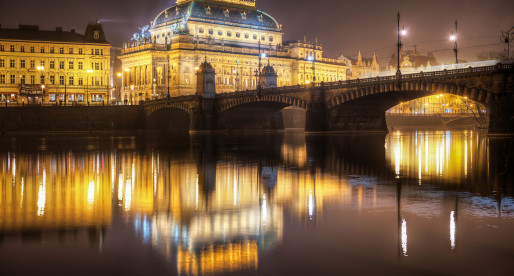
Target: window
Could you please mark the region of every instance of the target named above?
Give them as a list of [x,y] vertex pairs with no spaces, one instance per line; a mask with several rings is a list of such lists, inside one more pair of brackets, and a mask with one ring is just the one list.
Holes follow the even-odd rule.
[[36,47],[32,46],[30,48],[30,53],[35,53],[35,48]]
[[31,69],[35,69],[35,60],[30,60],[30,67]]
[[14,45],[10,45],[10,52],[15,52],[15,46]]
[[60,85],[64,85],[65,83],[65,77],[63,76],[59,76],[59,83]]
[[51,75],[53,76],[50,76],[50,84],[53,84],[51,85],[55,84],[55,76]]
[[96,78],[95,76],[94,83],[97,87],[98,86],[100,85],[100,80],[98,76]]
[[94,55],[94,49],[91,49],[91,55]]
[[200,28],[199,31],[200,34],[203,34],[204,33],[204,29],[202,28]]
[[46,76],[42,75],[40,77],[40,83],[43,84],[45,83],[45,77]]
[[83,48],[79,48],[78,50],[78,54],[83,54]]
[[10,68],[15,68],[15,61],[16,60],[12,59],[10,61]]
[[79,70],[83,70],[83,62],[78,62],[78,68]]
[[5,74],[0,74],[0,84],[5,84]]
[[271,42],[273,41],[273,37],[270,36],[269,39],[270,43]]
[[[100,55],[103,55],[103,49],[100,49]],[[167,34],[170,35],[170,33]]]
[[80,77],[78,79],[78,85],[83,85],[83,79],[84,78]]
[[50,94],[49,97],[49,101],[51,102],[55,102],[56,98],[56,95],[54,94]]
[[20,60],[20,68],[25,68],[25,60]]
[[254,40],[257,40],[257,35],[254,34],[253,37]]
[[20,46],[20,52],[25,52],[25,47],[24,46]]
[[5,51],[5,49],[4,45],[0,45],[0,51],[3,51],[1,52]]
[[52,59],[52,62],[51,60],[49,64],[50,68],[50,69],[54,69],[55,67],[55,63]]
[[64,54],[64,49],[65,48],[61,47],[59,49],[59,54]]
[[64,69],[64,61],[60,61],[59,64],[59,69]]
[[95,55],[99,55],[99,49],[95,49]]
[[69,48],[69,54],[73,54],[74,50],[73,52],[73,48]]
[[249,38],[249,34],[245,33],[247,34],[244,34],[244,38],[247,39]]
[[32,75],[30,77],[30,84],[35,84],[35,77],[36,76]]
[[16,82],[16,75],[12,74],[10,77],[10,84],[15,84]]
[[68,84],[70,85],[74,85],[74,78],[75,77],[71,76],[70,75]]
[[84,100],[84,95],[80,94],[78,96],[77,94],[77,99],[79,102],[83,102]]
[[100,70],[103,70],[103,63],[100,63]]
[[69,63],[69,69],[72,70],[74,69],[74,63],[75,62],[71,61]]
[[264,41],[265,41],[265,36],[263,36],[265,35],[261,36],[261,40]]
[[237,39],[238,38],[240,38],[240,33],[238,31],[236,34]]
[[41,47],[40,50],[41,53],[45,53],[45,48],[43,47]]
[[209,34],[212,35],[213,35],[213,30],[211,29],[209,29]]
[[229,36],[230,38],[232,34],[229,30],[227,33],[228,38]]
[[54,47],[50,47],[50,53],[54,53]]
[[5,60],[4,59],[0,59],[0,67],[5,67]]
[[218,35],[222,36],[222,31],[220,29],[218,32]]
[[95,63],[94,66],[95,64],[94,68],[96,68],[93,70],[99,70],[99,63]]
[[45,66],[45,61],[43,60],[40,61],[40,66],[44,68]]
[[25,84],[25,75],[21,75],[20,78],[20,82],[21,84]]

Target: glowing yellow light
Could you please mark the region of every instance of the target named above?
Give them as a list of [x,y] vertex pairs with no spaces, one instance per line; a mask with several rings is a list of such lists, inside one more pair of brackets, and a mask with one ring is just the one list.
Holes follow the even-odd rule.
[[309,84],[311,82],[308,80],[306,80],[306,84]]
[[91,70],[87,70],[88,73],[93,73],[93,70],[89,69]]
[[454,41],[457,40],[457,36],[455,35],[451,35],[450,38],[450,40]]
[[120,77],[123,75],[121,73],[117,73],[117,76]]
[[199,67],[195,67],[195,71],[198,71],[199,69]]
[[125,69],[123,70],[127,72],[131,70],[129,68],[125,68]]

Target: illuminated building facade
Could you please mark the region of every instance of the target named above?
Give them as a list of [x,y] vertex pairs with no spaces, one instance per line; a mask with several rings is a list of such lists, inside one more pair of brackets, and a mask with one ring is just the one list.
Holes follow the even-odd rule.
[[162,98],[168,95],[172,96],[191,95],[196,93],[196,69],[206,60],[215,68],[217,93],[222,93],[258,88],[259,71],[268,63],[272,66],[277,75],[277,87],[314,82],[346,80],[346,72],[348,68],[345,61],[323,57],[323,48],[321,44],[304,41],[283,41],[282,27],[273,17],[256,9],[254,0],[178,0],[176,5],[161,12],[152,23],[148,31],[138,34],[129,42],[124,44],[121,57],[123,70],[122,101],[135,104],[141,100]]
[[347,77],[351,79],[361,78],[365,78],[374,77],[378,76],[380,69],[380,67],[375,54],[374,54],[372,59],[371,60],[367,59],[363,59],[360,50],[356,61],[351,61],[352,63],[351,72],[351,76]]
[[86,29],[85,34],[76,33],[74,29],[65,32],[61,27],[57,27],[55,31],[41,30],[36,25],[19,25],[19,29],[12,29],[0,28],[0,102],[33,103],[64,102],[71,103],[102,102],[107,100],[110,83],[110,45],[107,41],[101,24],[89,24]]
[[440,94],[417,99],[407,102],[403,102],[395,106],[387,111],[387,114],[421,115],[450,114],[454,114],[473,115],[473,113],[477,113],[477,108],[483,108],[481,105],[471,100],[466,97],[462,97],[450,94]]

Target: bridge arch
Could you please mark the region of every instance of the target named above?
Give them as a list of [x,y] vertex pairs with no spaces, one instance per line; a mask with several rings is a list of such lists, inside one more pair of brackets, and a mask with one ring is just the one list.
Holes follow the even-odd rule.
[[334,130],[382,130],[387,131],[387,125],[385,119],[385,112],[401,102],[405,102],[432,95],[443,93],[466,97],[488,107],[492,96],[492,92],[477,88],[472,88],[462,84],[437,82],[404,81],[399,89],[394,82],[380,83],[376,83],[345,91],[327,101],[327,121],[329,129]]
[[153,130],[160,130],[172,132],[188,132],[190,128],[190,119],[193,111],[190,106],[183,102],[170,102],[164,100],[153,102],[145,106],[144,105],[145,117],[145,123],[146,129]]
[[[307,109],[307,102],[298,98],[285,95],[270,94],[259,97],[258,95],[249,95],[228,100],[220,103],[217,112],[217,125],[219,129],[238,130],[272,130],[283,129],[290,123],[284,122],[283,110],[288,107],[294,107],[298,109]],[[305,126],[298,126],[303,128]]]

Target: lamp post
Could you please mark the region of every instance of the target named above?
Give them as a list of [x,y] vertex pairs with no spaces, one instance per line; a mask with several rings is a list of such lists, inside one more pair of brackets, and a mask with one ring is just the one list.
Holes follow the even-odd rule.
[[87,70],[88,76],[87,74],[86,86],[87,90],[86,91],[86,99],[88,106],[89,104],[89,77],[94,71],[90,69],[91,70]]
[[458,38],[457,34],[458,30],[458,22],[456,19],[455,24],[455,33],[452,32],[452,36],[451,34],[450,39],[452,41],[454,41],[454,47],[453,51],[455,56],[455,64],[458,64],[458,46],[457,42]]
[[42,90],[41,101],[42,104],[43,102],[44,92],[45,84],[44,86],[45,81],[42,79],[44,78],[43,73],[44,67],[42,66],[38,66],[37,69],[38,72],[40,72],[40,82]]
[[400,66],[401,68],[400,59],[400,54],[401,48],[403,45],[401,40],[401,36],[403,36],[407,34],[407,32],[403,27],[401,31],[400,28],[400,14],[398,11],[397,18],[397,65],[397,71],[396,73],[398,82],[397,83],[398,88],[400,87],[401,83],[401,73]]

